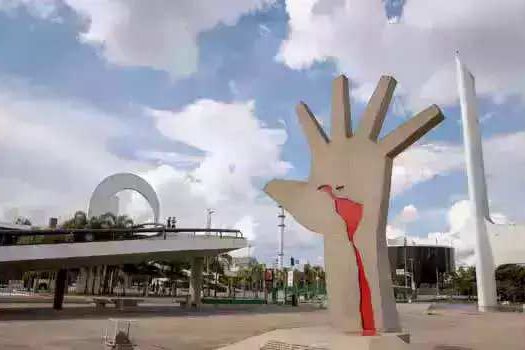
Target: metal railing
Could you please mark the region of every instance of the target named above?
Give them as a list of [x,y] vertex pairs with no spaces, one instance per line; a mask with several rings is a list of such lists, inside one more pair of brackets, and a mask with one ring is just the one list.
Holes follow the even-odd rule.
[[122,229],[121,228],[87,229],[52,229],[16,230],[0,230],[0,246],[26,245],[72,243],[100,242],[109,241],[136,240],[145,239],[166,239],[175,238],[181,235],[196,237],[210,237],[225,238],[244,239],[241,231],[234,229],[182,228],[166,228],[162,226],[150,228],[137,227]]

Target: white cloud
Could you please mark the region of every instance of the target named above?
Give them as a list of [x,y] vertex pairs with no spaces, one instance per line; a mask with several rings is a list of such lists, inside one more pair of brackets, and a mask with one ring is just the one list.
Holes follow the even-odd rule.
[[408,234],[402,226],[402,220],[406,207],[401,212],[397,217],[393,224],[387,226],[387,237],[390,244],[403,244],[405,236],[409,245],[413,244],[418,245],[422,244],[427,245],[452,245],[455,249],[457,264],[473,264],[474,242],[474,238],[470,224],[470,209],[468,200],[462,200],[454,203],[447,211],[447,224],[448,228],[443,232],[431,232],[425,235],[414,235]]
[[39,18],[51,20],[58,20],[57,7],[57,0],[0,0],[0,10],[9,13],[13,13],[17,10],[21,8],[25,8],[32,16]]
[[85,21],[85,27],[79,37],[81,41],[97,48],[108,62],[121,66],[146,67],[168,72],[172,78],[181,78],[196,72],[199,64],[199,35],[221,24],[230,26],[235,25],[241,16],[266,8],[275,3],[275,0],[229,0],[227,6],[219,2],[203,0],[184,0],[180,1],[162,0],[143,1],[139,0],[115,0],[111,1],[97,0],[0,0],[0,11],[11,13],[22,7],[35,17],[56,21],[60,20],[59,13],[60,6],[67,6]]
[[390,74],[395,76],[405,89],[411,106],[416,107],[430,103],[452,104],[457,100],[453,61],[454,53],[457,49],[477,77],[477,89],[480,94],[504,94],[515,93],[523,95],[525,91],[521,77],[525,72],[525,33],[522,29],[522,24],[525,19],[525,3],[520,0],[471,0],[463,1],[447,0],[438,2],[427,0],[406,2],[402,17],[394,24],[389,24],[382,1],[358,0],[286,0],[286,9],[289,16],[289,36],[283,43],[277,58],[293,69],[307,68],[317,61],[334,59],[339,68],[359,84],[375,84],[381,74]]
[[33,218],[38,224],[47,223],[47,217],[68,215],[78,209],[86,209],[90,194],[100,180],[113,172],[144,169],[145,165],[132,161],[124,160],[110,153],[107,148],[111,139],[126,133],[126,125],[98,110],[83,103],[58,96],[54,96],[40,89],[36,89],[19,82],[15,82],[3,77],[3,84],[0,88],[0,162],[2,169],[0,176],[0,207],[5,212],[12,208],[19,208],[20,215],[31,215],[37,208],[40,212],[37,219]]
[[[216,212],[212,218],[212,228],[239,228],[251,242],[251,254],[271,263],[276,256],[278,248],[278,210],[277,205],[267,198],[263,196],[259,198],[240,198],[236,200],[223,199],[213,207]],[[158,194],[161,204],[163,216],[177,216],[177,227],[204,227],[206,222],[206,208],[210,207],[209,198],[202,191],[195,191],[195,187],[200,184],[192,182],[184,172],[167,165],[163,165],[140,174],[154,187]],[[285,251],[286,257],[298,254],[306,254],[311,257],[317,256],[322,253],[322,238],[318,235],[310,232],[295,222],[291,217],[287,215],[286,220],[285,241]],[[146,203],[140,199],[140,195],[134,194],[130,202],[124,203],[124,211],[136,218],[150,216],[151,212]],[[244,256],[248,254],[248,249],[242,249],[233,255]]]
[[406,234],[407,233],[403,230],[395,226],[391,225],[387,225],[386,228],[386,235],[387,239],[391,240],[395,240],[405,236]]
[[364,103],[368,103],[368,101],[374,92],[375,86],[373,83],[369,82],[361,84],[357,87],[351,89],[351,97],[355,98],[358,101]]
[[418,209],[413,205],[412,204],[405,206],[402,210],[400,216],[401,221],[405,223],[409,223],[415,221],[419,218],[419,216]]
[[[239,228],[247,238],[253,241],[254,251],[258,256],[269,261],[276,255],[278,243],[277,218],[277,206],[260,191],[261,180],[285,175],[291,165],[280,160],[280,153],[287,136],[284,129],[272,129],[265,127],[255,114],[253,101],[226,103],[210,100],[198,100],[178,111],[166,111],[147,109],[146,113],[153,118],[159,131],[167,137],[178,142],[182,142],[199,150],[204,155],[190,158],[196,162],[194,168],[189,171],[165,164],[141,174],[158,191],[164,216],[177,216],[179,227],[204,227],[206,220],[206,208],[211,207],[217,211],[213,216],[213,227],[222,228]],[[295,251],[302,249],[318,256],[321,245],[314,235],[288,217],[285,243],[288,250]],[[126,210],[137,218],[149,213],[146,203],[135,203],[139,196],[133,196],[131,203],[126,204]],[[171,159],[180,160],[182,156],[178,155],[158,157],[159,160]],[[245,249],[234,254],[245,255],[249,252]]]
[[[521,209],[522,198],[525,194],[525,185],[523,180],[525,172],[525,156],[516,150],[525,149],[525,131],[507,134],[501,134],[488,139],[483,144],[488,192],[490,203],[492,220],[497,223],[525,222],[525,215]],[[462,146],[450,144],[443,145],[426,145],[413,147],[400,156],[402,161],[399,168],[394,167],[393,178],[393,192],[399,194],[404,190],[417,184],[429,180],[435,176],[441,176],[464,168]],[[474,249],[475,239],[471,226],[468,200],[460,200],[453,203],[447,212],[447,229],[442,232],[432,232],[422,236],[409,236],[409,242],[428,244],[436,244],[436,238],[439,244],[452,244],[456,247],[457,260],[458,264],[474,264]],[[387,235],[389,239],[398,238],[406,235],[405,224],[402,219],[407,207],[400,213],[387,228]],[[423,218],[425,213],[419,212],[419,217]],[[467,191],[467,184],[465,180],[465,194]],[[513,171],[508,171],[510,165]]]
[[463,155],[461,146],[449,144],[439,144],[428,144],[418,145],[410,148],[395,159],[392,177],[392,194],[396,195],[417,184],[430,180],[439,175],[443,176],[459,169],[463,164]]
[[258,178],[266,178],[284,175],[291,165],[280,160],[280,149],[286,140],[286,132],[282,129],[271,129],[263,127],[260,121],[254,115],[254,101],[233,103],[223,103],[211,100],[199,100],[177,112],[153,110],[148,111],[154,117],[158,130],[171,139],[185,143],[203,151],[207,154],[192,174],[200,181],[194,185],[193,189],[206,196],[211,205],[225,199],[234,200],[239,200],[247,198],[254,198],[261,192],[252,182]]
[[184,167],[182,168],[192,167],[198,164],[202,160],[202,156],[196,155],[192,155],[184,154],[177,152],[171,152],[151,150],[140,150],[135,153],[135,155],[138,159],[145,160],[151,160],[156,162],[160,164],[171,164],[177,167]]
[[203,0],[180,1],[160,0],[149,1],[131,0],[100,1],[86,0],[64,0],[69,7],[86,19],[86,29],[81,36],[81,40],[101,49],[104,56],[109,62],[124,66],[144,66],[168,72],[172,78],[184,77],[196,71],[199,60],[199,47],[198,42],[199,34],[212,29],[219,24],[234,25],[242,15],[261,9],[273,2],[273,0],[230,0],[226,7],[223,3]]
[[[483,141],[483,148],[488,194],[492,206],[514,221],[525,221],[525,215],[520,208],[522,200],[525,196],[525,184],[523,180],[525,172],[525,155],[517,150],[525,149],[525,132],[520,131],[512,133],[495,135]],[[447,143],[437,143],[413,146],[399,156],[394,162],[392,181],[392,192],[395,197],[404,191],[420,183],[428,181],[437,176],[444,176],[459,171],[464,171],[464,157],[462,145]],[[467,191],[467,185],[465,179],[465,194]],[[509,172],[509,166],[513,168]]]
[[[92,191],[103,178],[115,172],[128,171],[141,175],[154,187],[160,197],[162,217],[177,216],[179,227],[205,227],[207,207],[214,206],[213,228],[240,228],[253,243],[255,255],[269,261],[276,255],[278,243],[277,218],[277,206],[259,190],[264,178],[284,175],[290,165],[280,160],[280,149],[286,138],[285,130],[265,128],[255,115],[252,102],[228,104],[208,100],[198,101],[178,112],[152,111],[158,127],[169,137],[189,144],[202,150],[204,155],[189,156],[175,152],[149,150],[136,152],[142,156],[136,161],[122,159],[112,153],[107,144],[114,138],[132,134],[125,123],[90,106],[24,84],[10,83],[4,78],[0,93],[0,161],[2,168],[0,175],[0,216],[0,220],[13,219],[13,215],[29,216],[35,224],[46,224],[49,216],[57,216],[62,220],[67,218],[77,209],[86,209]],[[297,252],[315,257],[322,253],[320,237],[309,232],[288,217],[285,243],[287,254]],[[137,193],[121,193],[121,212],[132,215],[138,221],[151,219],[151,210]],[[188,170],[178,162],[191,162],[194,170]],[[151,167],[150,159],[156,159],[158,166]]]
[[[255,116],[253,102],[224,103],[208,100],[199,100],[176,112],[147,110],[154,118],[160,131],[172,139],[200,149],[204,154],[197,156],[154,150],[137,152],[143,156],[139,161],[124,160],[111,153],[107,146],[111,139],[128,133],[127,126],[116,118],[87,105],[4,79],[4,84],[0,91],[0,161],[2,165],[0,176],[0,211],[12,216],[12,208],[18,208],[19,214],[29,216],[37,223],[46,223],[48,216],[65,217],[78,209],[85,209],[92,190],[105,176],[118,171],[130,171],[141,175],[150,182],[159,194],[163,216],[177,216],[180,227],[204,227],[206,220],[205,208],[212,206],[218,211],[213,218],[213,227],[240,228],[254,241],[254,254],[268,261],[276,255],[278,242],[277,206],[261,193],[259,180],[283,176],[290,166],[280,160],[280,150],[286,139],[285,130],[267,128]],[[495,136],[484,143],[489,186],[493,207],[498,210],[492,217],[499,222],[518,221],[525,218],[519,214],[525,170],[525,157],[517,149],[525,149],[525,132]],[[398,194],[416,184],[459,169],[463,166],[461,147],[453,144],[416,145],[396,160],[394,174],[394,192]],[[455,240],[462,263],[472,261],[473,238],[466,227],[467,201],[460,201],[449,208],[448,229],[441,233],[432,233],[425,238],[429,242]],[[300,256],[316,257],[322,254],[322,237],[307,231],[288,216],[286,220],[285,253]],[[151,214],[145,203],[134,195],[122,204],[123,211],[141,219]],[[408,206],[401,212],[405,222],[424,217],[418,208]],[[387,229],[388,238],[405,236],[405,230],[392,222]],[[158,166],[151,168],[145,160],[157,159]],[[193,171],[186,169],[181,163],[191,163]],[[514,171],[508,171],[510,163]]]
[[256,232],[255,234],[256,229],[259,224],[258,223],[254,221],[253,217],[246,215],[239,220],[234,224],[234,228],[235,227],[242,231],[244,236],[245,237],[250,240],[254,240],[256,237]]
[[[461,200],[453,203],[447,211],[447,229],[442,232],[431,232],[423,236],[408,235],[406,231],[399,227],[391,225],[387,226],[387,238],[391,240],[396,240],[396,243],[402,244],[403,239],[406,235],[408,244],[448,245],[455,247],[456,260],[456,264],[461,265],[475,265],[475,239],[470,212],[470,200]],[[506,215],[498,212],[491,213],[492,220],[499,224],[508,224],[509,220]]]

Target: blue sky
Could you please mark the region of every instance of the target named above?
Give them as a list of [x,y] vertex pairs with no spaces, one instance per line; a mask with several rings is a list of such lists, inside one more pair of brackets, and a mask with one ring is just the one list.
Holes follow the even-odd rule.
[[[0,152],[6,171],[0,175],[0,206],[6,221],[14,215],[28,215],[38,222],[51,215],[63,218],[86,206],[93,187],[105,176],[118,171],[132,171],[145,177],[155,186],[161,198],[164,216],[176,215],[184,225],[203,225],[205,207],[215,207],[217,226],[243,228],[254,241],[253,254],[270,263],[277,247],[276,208],[260,189],[271,177],[306,178],[309,167],[309,152],[294,113],[296,103],[305,101],[328,130],[332,78],[344,72],[351,80],[352,118],[356,124],[373,87],[381,74],[393,74],[400,82],[382,134],[386,133],[430,103],[438,103],[448,119],[396,163],[388,233],[392,237],[403,235],[458,242],[460,249],[467,249],[470,239],[465,212],[466,184],[462,160],[461,131],[453,71],[454,53],[456,48],[477,77],[492,212],[503,222],[525,219],[520,209],[525,161],[518,149],[525,146],[523,107],[524,86],[519,77],[525,70],[523,44],[525,40],[519,25],[520,2],[507,0],[496,10],[488,0],[459,6],[453,2],[417,4],[402,1],[378,2],[334,0],[282,1],[260,0],[235,1],[221,8],[201,1],[174,3],[158,0],[148,6],[135,1],[116,1],[113,5],[73,0],[22,1],[0,0],[0,102],[0,118],[4,141],[0,140]],[[289,254],[314,263],[322,262],[322,245],[320,239],[291,221],[286,248]],[[122,196],[122,206],[138,219],[147,217],[148,211],[138,196]],[[508,22],[488,15],[493,10],[508,16]],[[473,19],[468,6],[478,6]]]

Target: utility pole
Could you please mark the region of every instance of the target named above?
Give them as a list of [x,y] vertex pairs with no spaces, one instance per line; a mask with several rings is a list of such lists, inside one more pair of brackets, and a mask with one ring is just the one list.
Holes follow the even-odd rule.
[[285,225],[284,221],[285,219],[284,208],[281,206],[279,206],[280,211],[278,216],[279,222],[278,226],[280,235],[279,243],[278,262],[278,266],[279,270],[283,270],[284,256],[284,235]]
[[[207,218],[206,227],[208,230],[211,229],[212,223],[212,214],[216,213],[215,212],[215,210],[210,208],[207,208]],[[210,233],[210,231],[207,231],[208,236]]]
[[411,270],[411,285],[412,293],[414,293],[416,289],[415,282],[414,277],[415,279],[414,263],[414,259],[412,258],[410,258]]
[[[207,213],[206,229],[210,231],[212,224],[212,216],[215,212],[216,211],[210,208],[206,208]],[[210,296],[210,288],[209,281],[210,265],[209,267],[210,257],[206,255],[206,275],[208,278],[208,287],[207,292],[208,290],[208,296]],[[211,233],[212,232],[208,231],[207,230],[206,235],[210,235]]]
[[404,270],[405,288],[409,287],[408,286],[408,282],[407,269],[407,239],[405,235],[404,240]]
[[437,266],[436,268],[436,291],[438,297],[439,295],[439,271]]

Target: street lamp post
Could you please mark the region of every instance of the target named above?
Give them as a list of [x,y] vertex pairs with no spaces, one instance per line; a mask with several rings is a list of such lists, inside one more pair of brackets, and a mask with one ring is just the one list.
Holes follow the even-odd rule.
[[405,288],[409,287],[408,286],[407,266],[407,239],[405,235],[404,240],[404,272]]
[[278,262],[278,269],[282,270],[283,269],[284,261],[284,239],[285,221],[285,217],[284,208],[281,206],[279,206],[279,215],[278,213],[279,224],[278,224],[280,236],[279,237],[279,241]]
[[414,296],[415,292],[415,283],[414,279],[415,275],[414,266],[414,260],[413,258],[409,258],[411,269],[410,277],[411,277],[411,294],[410,302],[411,302]]
[[[207,218],[206,227],[207,229],[211,229],[212,223],[212,214],[216,213],[215,212],[215,210],[210,208],[207,208]],[[207,231],[208,236],[210,233],[210,231]]]
[[[212,226],[212,216],[215,212],[215,210],[210,208],[206,208],[207,213],[207,217],[206,226],[207,230],[210,230]],[[209,256],[206,256],[206,276],[208,276],[208,296],[210,296],[209,274],[210,269],[209,266]],[[208,236],[212,233],[210,231],[206,231],[206,235]]]

